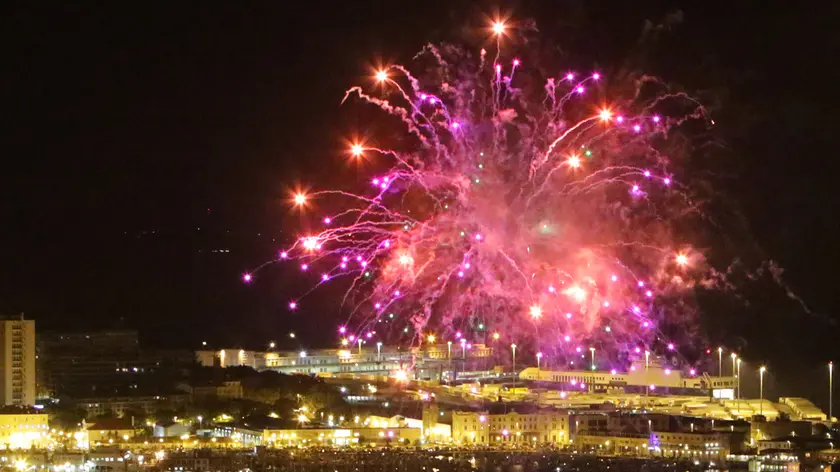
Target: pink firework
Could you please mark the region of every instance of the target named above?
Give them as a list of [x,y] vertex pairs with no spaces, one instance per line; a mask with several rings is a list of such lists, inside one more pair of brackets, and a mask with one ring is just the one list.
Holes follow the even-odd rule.
[[[320,232],[302,235],[281,253],[305,271],[311,266],[324,272],[312,285],[346,279],[352,288],[340,302],[351,315],[345,331],[360,337],[390,313],[397,313],[391,341],[422,343],[428,333],[437,333],[438,342],[456,339],[484,342],[486,333],[495,332],[509,339],[580,359],[581,346],[596,350],[599,359],[620,359],[640,352],[638,346],[664,353],[675,348],[669,340],[696,333],[691,293],[708,271],[704,257],[679,229],[682,222],[698,213],[684,185],[671,185],[682,155],[664,147],[662,136],[688,120],[704,126],[706,112],[693,101],[690,109],[663,106],[682,96],[639,94],[631,89],[626,96],[608,96],[601,73],[590,74],[590,94],[566,72],[548,79],[513,58],[525,51],[505,51],[503,42],[494,62],[469,56],[460,48],[427,46],[412,65],[387,67],[387,82],[347,90],[344,105],[379,108],[386,126],[402,126],[400,143],[365,142],[365,159],[377,162],[379,176],[366,176],[367,189],[322,190],[296,196],[296,201],[332,209],[329,217],[310,214]],[[650,115],[657,126],[639,126]],[[664,110],[684,110],[682,115],[665,114]]]

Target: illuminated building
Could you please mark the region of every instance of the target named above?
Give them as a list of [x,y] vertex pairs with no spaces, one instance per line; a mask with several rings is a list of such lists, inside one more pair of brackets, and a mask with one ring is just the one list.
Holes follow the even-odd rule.
[[153,430],[153,436],[159,438],[166,438],[181,437],[186,434],[189,435],[191,429],[189,425],[179,422],[168,420],[166,421],[160,421],[155,424]]
[[213,436],[220,438],[229,438],[236,445],[247,447],[261,445],[263,442],[263,432],[258,430],[239,426],[216,426],[213,431]]
[[576,434],[573,439],[575,445],[583,452],[594,452],[598,454],[609,455],[621,454],[625,455],[669,457],[705,460],[713,459],[721,460],[731,453],[730,434],[724,432],[706,431],[687,432],[683,431],[667,432],[653,431],[649,433],[639,432],[624,432],[610,431],[604,432],[590,431],[584,433]]
[[196,352],[196,361],[203,366],[218,366],[222,367],[247,366],[259,370],[271,370],[288,374],[328,375],[348,373],[387,375],[408,365],[413,365],[415,369],[414,375],[420,378],[442,378],[447,370],[465,370],[479,366],[483,366],[492,354],[492,348],[482,344],[470,344],[463,346],[449,346],[445,343],[426,345],[419,348],[405,349],[382,345],[371,347],[372,341],[365,341],[360,349],[357,343],[353,343],[342,349],[322,349],[287,351],[253,351],[241,349],[225,349],[214,351],[204,350]]
[[651,358],[648,363],[643,359],[631,364],[628,372],[586,370],[566,371],[558,371],[529,367],[522,370],[519,375],[519,379],[565,385],[569,390],[593,391],[603,388],[620,388],[639,391],[656,391],[705,393],[712,392],[714,397],[733,399],[738,378],[731,376],[711,376],[706,373],[696,375],[686,374],[677,369],[672,369],[660,364],[657,359]]
[[113,443],[117,443],[129,440],[135,436],[136,430],[132,419],[105,418],[99,420],[95,423],[85,425],[88,433],[88,437],[89,441],[92,446],[100,444]]
[[512,412],[504,414],[490,414],[486,412],[452,412],[452,440],[460,444],[478,444],[483,445],[506,444],[567,444],[569,440],[569,415],[563,412],[555,411],[541,411],[527,414]]
[[749,427],[745,422],[718,421],[708,418],[682,416],[659,413],[593,412],[574,415],[571,420],[572,434],[572,442],[579,451],[599,454],[612,455],[616,454],[641,456],[678,457],[705,460],[712,459],[719,460],[733,452],[740,452],[744,449]]
[[35,323],[33,320],[25,320],[22,316],[0,320],[0,365],[2,369],[0,376],[0,389],[4,405],[31,405],[35,404],[36,382]]
[[451,440],[451,425],[438,422],[442,415],[436,402],[434,401],[424,405],[422,412],[422,435],[425,441],[430,442],[442,442]]
[[0,447],[7,449],[27,449],[33,447],[41,447],[47,444],[47,434],[49,430],[48,421],[48,415],[26,407],[8,406],[0,410]]

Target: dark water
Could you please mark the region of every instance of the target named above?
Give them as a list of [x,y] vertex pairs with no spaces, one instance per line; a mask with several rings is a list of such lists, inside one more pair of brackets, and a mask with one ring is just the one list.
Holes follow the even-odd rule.
[[472,452],[398,451],[356,451],[352,452],[320,451],[278,451],[262,458],[253,469],[261,470],[307,472],[322,471],[349,472],[383,472],[387,471],[428,472],[484,471],[489,472],[701,472],[708,470],[708,464],[657,459],[605,458],[557,453],[477,451]]

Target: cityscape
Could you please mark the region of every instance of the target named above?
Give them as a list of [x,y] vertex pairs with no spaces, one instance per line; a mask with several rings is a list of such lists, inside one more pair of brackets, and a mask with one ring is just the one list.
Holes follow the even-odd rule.
[[838,253],[836,131],[828,91],[836,88],[839,10],[828,2],[807,7],[662,1],[620,2],[430,0],[414,3],[291,1],[154,5],[28,4],[6,14],[10,131],[6,137],[0,244],[0,472],[724,472],[830,472],[840,458],[840,425],[835,414],[835,362],[840,356],[835,280]]
[[744,397],[739,390],[741,358],[724,348],[717,350],[717,372],[664,368],[662,360],[645,351],[625,372],[598,369],[597,358],[583,370],[558,370],[540,363],[543,355],[521,360],[513,371],[510,346],[475,345],[454,353],[451,342],[438,342],[407,350],[385,344],[304,351],[278,350],[270,342],[263,351],[228,348],[165,351],[147,349],[139,343],[137,330],[113,330],[38,334],[34,322],[21,315],[1,321],[0,352],[4,352],[2,430],[0,460],[16,470],[242,470],[278,470],[291,456],[300,458],[302,470],[318,470],[320,457],[334,456],[335,467],[345,467],[376,451],[388,451],[389,460],[370,467],[401,467],[414,471],[407,463],[471,469],[530,460],[538,454],[548,464],[574,464],[587,469],[596,458],[621,461],[646,460],[668,461],[706,468],[787,470],[828,466],[838,457],[836,419],[805,398]]

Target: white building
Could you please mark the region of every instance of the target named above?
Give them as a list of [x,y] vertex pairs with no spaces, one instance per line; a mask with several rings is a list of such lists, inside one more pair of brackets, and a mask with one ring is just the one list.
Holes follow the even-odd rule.
[[442,377],[447,370],[463,370],[465,366],[489,358],[493,349],[482,344],[456,345],[449,346],[445,344],[428,345],[421,348],[403,349],[380,344],[375,347],[365,347],[357,348],[349,346],[339,349],[325,349],[290,351],[251,351],[240,349],[204,350],[196,352],[196,361],[203,366],[218,366],[222,367],[247,366],[259,370],[271,370],[288,374],[301,374],[329,376],[335,374],[355,373],[362,374],[387,375],[412,366],[417,377],[430,378]]
[[528,414],[522,414],[514,412],[503,414],[490,414],[486,412],[472,412],[454,411],[452,415],[452,440],[459,444],[478,444],[482,445],[499,444],[568,444],[570,439],[569,418],[568,413],[557,411],[540,411]]
[[598,387],[636,387],[655,394],[656,389],[675,389],[712,391],[716,398],[734,398],[734,391],[737,385],[737,377],[730,376],[726,377],[711,376],[706,373],[683,372],[678,369],[661,365],[657,360],[651,359],[647,362],[643,360],[632,363],[628,372],[607,371],[556,371],[529,367],[521,371],[519,375],[520,379],[561,384],[564,389],[571,391],[591,391]]

